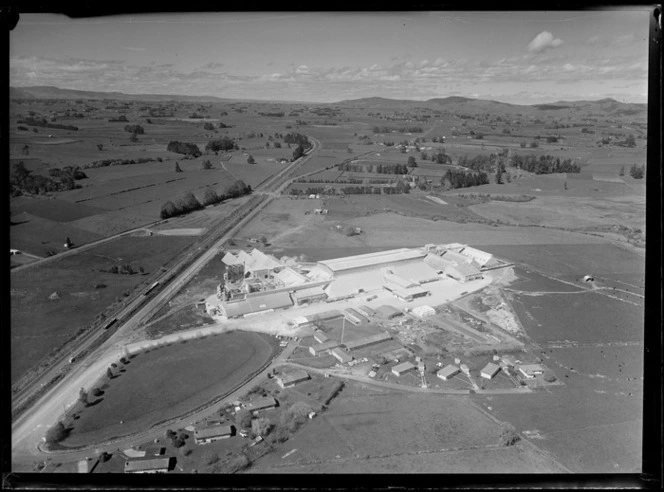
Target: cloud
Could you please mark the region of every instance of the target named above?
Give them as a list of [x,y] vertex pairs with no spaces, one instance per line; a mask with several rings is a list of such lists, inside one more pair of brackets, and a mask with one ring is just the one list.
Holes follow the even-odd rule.
[[530,42],[528,46],[528,50],[533,53],[537,53],[560,46],[563,42],[560,38],[554,38],[551,32],[546,31],[542,31]]
[[588,39],[587,44],[592,45],[596,45],[598,44],[600,40],[600,36],[595,35]]
[[635,40],[635,35],[633,34],[627,34],[623,35],[620,35],[613,39],[612,44],[616,46],[627,46],[634,42]]

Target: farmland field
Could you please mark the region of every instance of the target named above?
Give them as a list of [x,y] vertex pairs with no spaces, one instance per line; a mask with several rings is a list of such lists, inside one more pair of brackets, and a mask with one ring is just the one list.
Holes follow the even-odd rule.
[[[68,256],[52,262],[11,274],[11,367],[12,381],[16,380],[26,371],[35,365],[53,349],[75,334],[80,329],[87,325],[125,292],[132,290],[145,281],[143,275],[124,275],[100,272],[114,265],[130,264],[136,270],[142,266],[147,275],[153,272],[190,245],[195,238],[189,237],[155,237],[123,237],[72,256]],[[58,298],[48,299],[55,292]],[[96,288],[97,284],[105,287]]]
[[144,430],[154,424],[183,414],[221,396],[242,382],[271,358],[274,349],[267,337],[248,332],[230,332],[202,339],[179,343],[136,356],[125,366],[126,372],[122,372],[111,380],[104,379],[104,393],[99,403],[83,410],[74,424],[74,430],[62,444],[66,446],[78,446]]

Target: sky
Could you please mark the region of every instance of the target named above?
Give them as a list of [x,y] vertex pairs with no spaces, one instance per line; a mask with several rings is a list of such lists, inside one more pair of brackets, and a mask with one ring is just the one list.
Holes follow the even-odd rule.
[[17,26],[10,34],[10,85],[16,87],[43,85],[89,91],[117,91],[132,94],[206,95],[227,98],[289,101],[330,102],[367,97],[421,100],[439,97],[460,96],[520,104],[535,104],[565,100],[591,100],[611,98],[624,102],[647,102],[648,38],[648,9],[634,9],[561,12],[463,12],[313,13],[279,12],[130,15],[77,19],[55,14],[22,14]]

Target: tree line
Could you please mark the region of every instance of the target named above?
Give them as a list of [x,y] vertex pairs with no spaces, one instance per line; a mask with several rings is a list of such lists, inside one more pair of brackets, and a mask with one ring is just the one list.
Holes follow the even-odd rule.
[[134,159],[108,159],[90,162],[82,166],[83,169],[95,168],[112,166],[140,164],[150,162],[163,162],[163,159],[160,157],[155,158],[145,157]]
[[55,191],[64,191],[81,188],[79,184],[75,183],[76,179],[74,175],[78,176],[81,180],[81,175],[85,176],[84,173],[76,172],[76,168],[69,166],[61,170],[56,176],[48,177],[41,175],[36,175],[26,168],[22,161],[13,166],[10,176],[10,197],[20,196],[25,193],[36,194],[44,194]]
[[79,127],[72,125],[67,125],[50,123],[44,118],[40,118],[28,117],[17,121],[18,124],[22,124],[40,127],[68,130],[74,131],[78,131]]
[[237,180],[226,189],[224,193],[218,194],[213,188],[206,188],[204,193],[202,202],[197,199],[192,192],[188,192],[174,201],[168,201],[163,204],[161,208],[160,217],[164,219],[189,213],[193,211],[201,209],[208,205],[219,203],[225,200],[249,194],[252,190],[250,186],[246,184],[241,180]]
[[423,128],[419,126],[409,127],[401,127],[377,126],[373,126],[373,132],[378,134],[379,133],[397,133],[395,132],[404,133],[423,133]]
[[363,173],[362,172],[382,174],[397,174],[404,175],[409,173],[408,166],[404,164],[398,164],[388,165],[390,164],[367,165],[347,163],[341,163],[337,166],[340,171],[357,172]]
[[442,186],[455,189],[460,188],[476,186],[485,184],[489,184],[489,180],[488,175],[484,172],[471,173],[466,171],[454,170],[448,169],[445,174],[441,179],[441,184]]
[[202,155],[202,153],[197,145],[193,143],[182,142],[178,141],[170,141],[167,146],[167,151],[182,154],[196,158]]
[[307,136],[297,133],[287,133],[283,138],[284,142],[288,144],[295,144],[303,147],[304,150],[308,149],[312,147],[312,143],[310,141]]

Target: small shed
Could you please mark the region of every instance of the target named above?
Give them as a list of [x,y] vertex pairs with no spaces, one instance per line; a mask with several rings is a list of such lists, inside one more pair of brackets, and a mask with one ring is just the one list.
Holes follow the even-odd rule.
[[451,365],[448,365],[444,368],[439,371],[438,370],[437,377],[438,377],[443,380],[448,380],[460,372],[460,370],[457,366],[453,365],[449,364]]
[[376,310],[379,316],[385,319],[392,319],[399,316],[403,315],[402,311],[392,306],[388,305],[380,305]]
[[306,371],[302,370],[296,370],[296,371],[286,374],[281,375],[276,378],[279,385],[283,388],[291,387],[299,383],[310,379],[309,375]]
[[481,371],[480,376],[487,379],[492,379],[500,370],[500,366],[496,364],[492,363],[488,363]]
[[418,367],[412,363],[408,361],[397,365],[392,368],[392,373],[397,376],[399,377],[403,374],[412,370],[414,370]]
[[340,348],[338,347],[330,350],[330,354],[333,356],[342,363],[347,363],[353,360],[353,357]]

